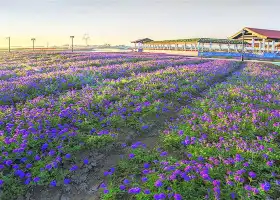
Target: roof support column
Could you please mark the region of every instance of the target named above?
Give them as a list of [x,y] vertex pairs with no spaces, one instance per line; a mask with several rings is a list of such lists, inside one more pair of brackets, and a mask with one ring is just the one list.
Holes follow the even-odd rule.
[[212,50],[212,42],[210,40],[209,47],[211,53]]
[[272,43],[272,53],[276,52],[275,51],[275,40],[273,40]]
[[197,42],[197,51],[201,50],[200,49],[200,44],[201,43]]
[[255,48],[254,39],[253,37],[252,39],[252,52],[254,53]]
[[228,54],[230,51],[230,43],[228,43]]
[[267,52],[269,52],[270,46],[270,42],[268,40],[267,45]]
[[238,52],[237,44],[235,44],[234,47],[235,51]]
[[259,52],[261,52],[262,46],[262,42],[260,40],[259,42]]
[[263,43],[262,47],[263,45],[262,50],[264,53],[265,49],[265,39],[263,39]]

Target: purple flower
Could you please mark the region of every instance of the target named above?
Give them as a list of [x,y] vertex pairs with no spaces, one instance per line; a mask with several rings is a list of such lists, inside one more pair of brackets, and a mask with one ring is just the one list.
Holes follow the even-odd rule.
[[9,166],[14,162],[11,160],[6,160],[5,163],[8,167]]
[[149,128],[149,126],[147,125],[143,125],[142,128],[142,130],[145,130]]
[[126,186],[125,188],[125,185],[120,185],[119,189],[120,187],[120,190],[125,190]]
[[157,180],[154,185],[156,186],[154,187],[160,187],[164,184],[159,180]]
[[50,186],[55,187],[56,185],[56,181],[54,180],[50,182]]
[[103,193],[106,194],[110,193],[109,192],[109,190],[108,189],[104,189]]
[[130,155],[129,153],[129,158],[131,159],[135,157],[135,154],[131,153]]
[[66,154],[65,157],[66,159],[70,159],[71,158],[71,154]]
[[28,178],[26,179],[24,184],[27,185],[31,182],[31,178]]
[[44,144],[43,144],[41,148],[43,151],[47,149],[48,148],[48,144],[46,143]]
[[150,164],[148,163],[144,163],[144,168],[146,169],[150,167]]
[[274,161],[268,161],[266,164],[271,167],[272,166],[273,166]]
[[56,153],[55,152],[54,150],[49,150],[51,151],[47,154],[50,156],[52,156]]
[[105,177],[110,175],[112,174],[108,171],[105,171],[104,174]]
[[235,185],[233,184],[235,183],[229,180],[227,180],[227,184],[231,186]]
[[249,175],[251,178],[256,178],[256,173],[252,171],[251,172],[250,170]]
[[146,194],[150,194],[151,193],[149,189],[145,189],[144,192]]
[[128,193],[135,194],[137,194],[141,192],[141,188],[137,187],[129,189]]
[[72,181],[69,179],[65,178],[64,181],[65,186],[66,185],[70,183]]
[[258,194],[259,192],[260,191],[256,188],[252,188],[251,191],[253,191],[254,194]]
[[52,168],[52,165],[51,164],[47,164],[45,168],[49,170],[49,172]]
[[111,173],[114,173],[115,172],[115,168],[113,167],[110,169]]
[[270,183],[266,181],[265,182],[260,184],[262,190],[265,191],[269,191],[271,186],[270,187]]
[[235,199],[236,197],[236,193],[231,193],[230,195],[232,199]]
[[73,165],[70,169],[70,171],[75,171],[79,168],[78,167],[77,165]]
[[161,157],[167,156],[168,153],[165,151],[160,154]]
[[178,133],[178,135],[182,136],[184,133],[184,131],[183,130],[179,130]]
[[218,186],[220,186],[220,180],[215,180],[212,182],[215,187]]
[[166,195],[163,193],[159,193],[161,194],[155,194],[154,197],[155,200],[162,200],[166,198]]
[[88,159],[84,159],[84,161],[83,161],[86,166],[89,162]]
[[15,173],[15,175],[19,176],[21,180],[22,179],[25,177],[25,173],[21,170],[17,170]]
[[4,181],[0,179],[0,188],[4,183]]
[[36,183],[40,181],[40,178],[38,177],[36,177],[32,180]]
[[183,199],[181,195],[179,194],[174,194],[174,199],[177,200],[182,200]]
[[27,164],[26,167],[28,169],[30,169],[32,166],[32,164]]
[[250,191],[252,190],[252,187],[249,185],[245,185],[244,188],[245,190]]
[[127,179],[126,179],[122,182],[126,185],[130,184],[130,181]]
[[36,155],[34,159],[37,161],[40,160],[40,156],[38,155]]
[[143,177],[141,178],[142,182],[147,182],[148,178],[147,177]]

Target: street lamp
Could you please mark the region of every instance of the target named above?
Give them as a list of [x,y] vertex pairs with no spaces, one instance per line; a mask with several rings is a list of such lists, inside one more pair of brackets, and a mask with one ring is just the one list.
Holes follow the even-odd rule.
[[36,39],[35,38],[31,38],[31,39],[33,43],[33,52],[34,50],[34,43]]
[[244,38],[245,30],[242,30],[242,50],[241,61],[244,61]]
[[10,37],[5,38],[9,40],[8,41],[9,46],[8,50],[10,53]]
[[73,42],[74,36],[70,36],[70,37],[72,40],[72,53],[73,51]]

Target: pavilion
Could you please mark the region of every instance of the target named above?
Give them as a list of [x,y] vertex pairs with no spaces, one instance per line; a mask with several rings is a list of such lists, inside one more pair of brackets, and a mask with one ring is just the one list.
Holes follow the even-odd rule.
[[[139,51],[152,52],[158,52],[175,51],[177,52],[184,51],[186,55],[188,51],[190,55],[194,55],[199,52],[241,52],[243,47],[243,32],[244,34],[244,51],[253,53],[258,51],[260,52],[269,52],[273,53],[277,50],[278,44],[276,43],[280,42],[280,31],[252,28],[246,27],[232,36],[226,39],[204,38],[179,39],[173,40],[167,40],[155,41],[149,38],[146,38],[130,42],[135,44],[135,48]],[[138,48],[136,47],[138,43]]]
[[229,38],[231,39],[238,40],[242,40],[243,34],[243,30],[244,32],[244,40],[249,43],[251,44],[251,49],[254,53],[255,51],[264,52],[270,52],[274,53],[276,50],[276,43],[280,43],[280,31],[274,30],[261,29],[257,28],[252,28],[246,27],[241,30]]

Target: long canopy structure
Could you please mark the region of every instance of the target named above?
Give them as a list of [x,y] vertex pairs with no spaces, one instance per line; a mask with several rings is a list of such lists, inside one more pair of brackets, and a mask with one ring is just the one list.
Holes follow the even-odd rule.
[[195,38],[183,39],[165,40],[161,40],[155,41],[149,38],[140,39],[130,42],[135,44],[135,49],[137,49],[136,44],[138,44],[138,51],[143,49],[146,51],[153,50],[159,50],[192,51],[198,51],[196,52],[205,51],[217,51],[238,52],[243,51],[243,43],[244,45],[245,51],[254,52],[276,52],[278,46],[280,41],[280,31],[254,28],[245,27],[241,30],[232,36],[226,39],[208,38]]
[[[136,40],[131,43],[135,43],[135,49],[136,47],[136,43],[138,43],[138,49],[151,50],[165,50],[186,51],[228,51],[228,52],[233,50],[236,51],[240,51],[243,43],[243,41],[237,40],[227,39],[205,38],[195,38],[183,39],[167,40],[155,41],[148,38],[143,38],[145,39]],[[248,44],[245,40],[244,43],[246,45]]]

